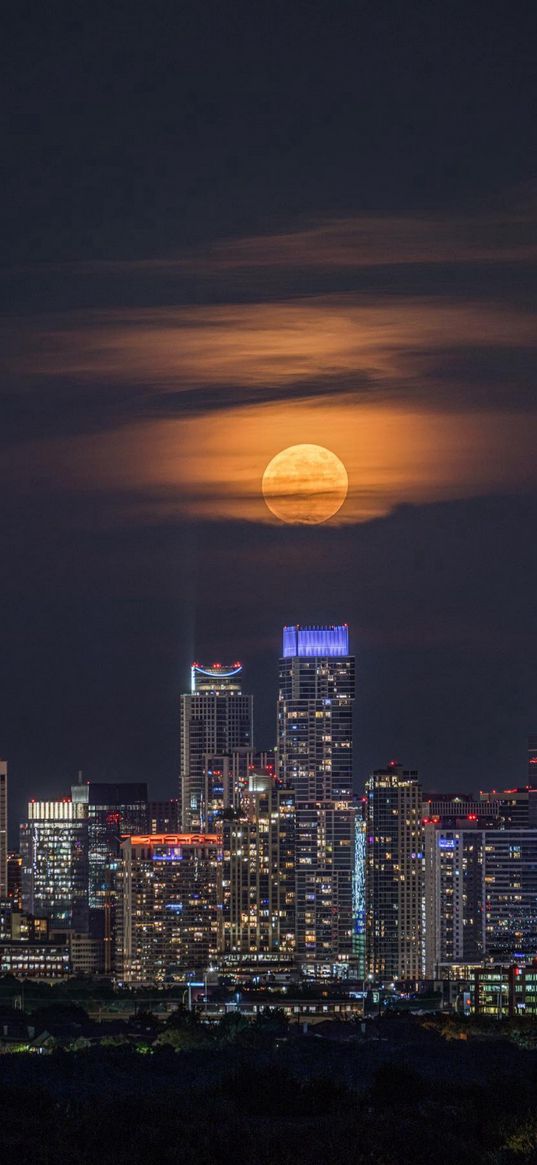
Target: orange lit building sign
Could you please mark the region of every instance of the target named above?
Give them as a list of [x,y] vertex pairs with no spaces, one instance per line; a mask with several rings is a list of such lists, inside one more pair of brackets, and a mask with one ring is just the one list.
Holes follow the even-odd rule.
[[221,844],[221,838],[216,834],[177,834],[164,834],[132,835],[130,839],[132,846],[184,846],[217,845]]

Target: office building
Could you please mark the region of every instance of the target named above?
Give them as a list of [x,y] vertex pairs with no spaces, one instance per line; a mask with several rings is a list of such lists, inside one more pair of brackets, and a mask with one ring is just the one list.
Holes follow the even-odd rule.
[[6,898],[8,895],[8,842],[8,770],[7,761],[0,759],[0,898]]
[[203,831],[214,826],[215,820],[221,821],[222,809],[233,802],[233,781],[240,772],[244,780],[253,747],[253,697],[242,693],[242,665],[238,663],[225,667],[217,663],[207,667],[194,662],[191,673],[191,691],[182,695],[180,701],[180,792],[182,829],[186,830]]
[[423,936],[424,931],[422,793],[417,771],[404,769],[397,761],[390,761],[387,768],[373,771],[366,784],[367,805],[366,876],[366,945],[368,974],[379,981],[420,979],[423,975],[424,965]]
[[523,960],[527,962],[537,956],[537,829],[527,828],[485,830],[484,838],[484,896],[486,956],[498,962]]
[[88,856],[87,805],[76,803],[66,798],[60,801],[31,801],[28,806],[28,819],[20,828],[20,849],[23,861],[22,876],[22,892],[23,908],[29,914],[46,916],[52,925],[87,933],[89,920],[88,907]]
[[25,978],[35,978],[51,981],[67,977],[71,972],[69,949],[64,943],[6,941],[0,943],[0,975],[10,975],[18,979]]
[[113,921],[107,917],[114,905],[114,881],[119,862],[121,839],[124,835],[146,831],[148,811],[147,788],[146,783],[110,782],[79,782],[71,788],[71,801],[84,812],[86,823],[89,924],[89,933],[95,938],[103,940],[108,937]]
[[537,827],[537,788],[525,786],[480,793],[482,812],[488,812],[495,806],[495,812],[498,819],[498,826],[507,829],[516,828]]
[[284,627],[282,656],[279,667],[279,689],[277,713],[277,761],[280,780],[295,792],[297,829],[296,842],[296,901],[297,959],[304,972],[311,975],[338,975],[356,971],[355,926],[353,914],[355,866],[355,809],[352,786],[352,709],[355,687],[355,662],[349,651],[349,634],[347,625],[307,626],[292,625]]
[[162,984],[182,981],[190,973],[202,973],[216,957],[221,941],[222,839],[215,835],[190,834],[148,835],[127,837],[122,843],[122,863],[118,879],[117,944],[117,970],[119,979],[125,983]]
[[238,808],[227,811],[223,824],[223,955],[239,961],[246,959],[261,961],[274,956],[293,957],[295,950],[295,842],[296,820],[293,790],[281,786],[269,772],[259,773],[254,771],[249,774],[248,787],[242,791]]

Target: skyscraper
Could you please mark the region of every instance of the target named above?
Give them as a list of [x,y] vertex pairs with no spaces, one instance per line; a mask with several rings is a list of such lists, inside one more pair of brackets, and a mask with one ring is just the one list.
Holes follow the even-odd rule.
[[485,957],[485,914],[483,896],[484,858],[484,838],[483,825],[488,819],[484,817],[475,819],[425,821],[424,830],[425,974],[429,979],[441,974],[441,968],[454,964],[477,964]]
[[537,956],[537,828],[510,828],[506,829],[487,829],[484,833],[484,899],[486,956],[499,962],[521,959],[530,961]]
[[347,625],[319,627],[285,627],[283,633],[283,656],[280,661],[280,677],[278,705],[278,758],[281,776],[294,787],[298,803],[338,800],[348,801],[352,796],[352,706],[355,693],[355,660],[349,653],[349,633]]
[[60,801],[30,802],[28,806],[28,821],[20,826],[20,848],[23,861],[22,880],[23,909],[32,914],[43,915],[49,919],[53,927],[88,932],[88,874],[87,805],[74,803],[68,797]]
[[404,770],[397,761],[391,761],[385,769],[374,770],[366,783],[367,805],[366,868],[366,928],[367,970],[376,980],[417,979],[423,975],[423,864],[422,793],[416,770]]
[[223,953],[233,959],[249,959],[261,961],[279,956],[290,959],[295,953],[295,841],[296,821],[294,795],[290,789],[280,785],[269,773],[250,772],[247,789],[241,791],[238,808],[227,811],[223,823]]
[[218,952],[221,924],[221,839],[214,835],[167,835],[149,834],[127,838],[122,844],[123,860],[118,882],[118,974],[123,981],[131,983],[164,983],[183,978],[191,971],[203,973]]
[[71,794],[73,805],[84,806],[87,825],[88,871],[88,902],[90,914],[90,932],[94,937],[103,938],[105,930],[105,909],[109,904],[115,871],[119,860],[121,836],[145,831],[147,827],[148,806],[147,801],[147,785],[143,783],[87,782],[72,785]]
[[217,663],[206,668],[195,662],[192,666],[191,692],[182,694],[180,704],[180,792],[182,828],[186,830],[202,831],[214,825],[215,818],[220,817],[224,806],[233,803],[233,775],[242,770],[245,778],[253,744],[253,696],[243,694],[241,686],[242,665],[238,663],[225,667]]
[[283,633],[283,650],[280,666],[277,718],[278,766],[280,779],[294,790],[297,816],[296,885],[297,953],[299,964],[309,974],[343,974],[356,965],[353,893],[355,882],[355,834],[356,816],[352,796],[352,707],[355,685],[354,659],[349,653],[349,634],[347,625],[285,626]]
[[7,761],[0,759],[0,898],[5,899],[8,894],[7,863],[8,853],[8,788]]

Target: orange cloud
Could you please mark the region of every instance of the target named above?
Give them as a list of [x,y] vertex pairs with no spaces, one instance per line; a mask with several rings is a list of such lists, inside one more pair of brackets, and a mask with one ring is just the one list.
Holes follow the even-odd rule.
[[[349,477],[349,496],[334,521],[345,523],[360,522],[385,515],[398,503],[418,504],[520,488],[520,481],[537,484],[532,434],[525,415],[504,413],[443,413],[389,405],[355,405],[328,399],[236,409],[184,419],[137,421],[114,432],[49,443],[17,453],[21,475],[31,460],[33,488],[41,482],[63,488],[101,490],[124,496],[126,513],[133,497],[136,517],[157,520],[183,515],[200,519],[275,521],[263,503],[260,481],[268,461],[281,449],[299,440],[329,447],[344,461]],[[3,469],[13,469],[13,456],[8,457]]]
[[202,385],[248,387],[295,384],[330,377],[367,376],[379,385],[405,381],[419,360],[440,350],[491,344],[537,346],[537,332],[533,315],[491,304],[471,302],[460,304],[438,300],[415,299],[362,302],[353,297],[329,296],[290,302],[112,311],[63,318],[59,325],[50,319],[42,333],[38,329],[31,346],[24,335],[24,349],[13,361],[19,373],[90,379],[94,385],[126,382],[164,391],[179,391]]

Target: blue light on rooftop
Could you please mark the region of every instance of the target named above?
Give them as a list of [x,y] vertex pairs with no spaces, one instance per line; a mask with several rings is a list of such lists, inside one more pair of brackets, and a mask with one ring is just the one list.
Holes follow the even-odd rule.
[[283,657],[319,657],[326,658],[347,656],[349,652],[349,633],[348,624],[341,625],[307,626],[295,625],[285,626],[283,630]]

